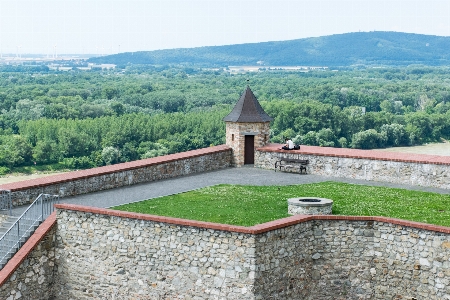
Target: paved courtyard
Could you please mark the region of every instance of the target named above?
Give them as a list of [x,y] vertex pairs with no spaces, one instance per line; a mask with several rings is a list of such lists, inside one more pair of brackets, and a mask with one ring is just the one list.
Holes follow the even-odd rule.
[[[126,187],[71,197],[62,198],[60,202],[65,203],[106,208],[122,204],[144,200],[188,191],[208,186],[219,184],[265,185],[287,185],[313,183],[327,181],[335,181],[358,184],[394,187],[416,190],[435,192],[445,194],[450,194],[450,190],[416,186],[393,184],[384,182],[380,182],[320,176],[316,175],[278,172],[271,170],[259,169],[252,166],[245,166],[241,168],[228,168],[220,170],[196,174]],[[13,208],[13,215],[18,216],[27,208],[25,207]]]

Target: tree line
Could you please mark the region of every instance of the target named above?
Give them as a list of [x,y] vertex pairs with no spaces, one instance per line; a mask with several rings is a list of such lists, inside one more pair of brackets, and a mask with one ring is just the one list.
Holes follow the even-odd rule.
[[207,112],[173,113],[168,114],[148,115],[140,113],[117,116],[110,116],[80,120],[76,119],[42,119],[30,121],[23,121],[19,123],[19,135],[4,134],[0,136],[0,166],[10,168],[25,164],[50,164],[59,162],[65,167],[75,169],[88,168],[121,162],[125,162],[167,154],[191,150],[224,143],[225,139],[224,132],[225,125],[222,120],[228,110],[218,108]]
[[390,146],[411,145],[450,139],[450,68],[414,66],[402,68],[357,68],[332,71],[294,72],[269,71],[241,74],[231,74],[225,70],[215,70],[175,66],[145,66],[129,65],[124,70],[79,72],[61,72],[44,70],[0,73],[0,171],[5,172],[20,166],[58,164],[68,168],[87,168],[189,150],[224,143],[225,127],[222,119],[232,108],[244,90],[247,80],[266,111],[274,120],[271,125],[271,142],[282,142],[287,136],[302,144],[370,149]]
[[429,142],[436,142],[442,139],[450,139],[450,109],[444,113],[417,111],[401,114],[396,114],[388,111],[372,112],[365,112],[363,108],[358,106],[352,106],[342,109],[338,106],[323,103],[313,100],[297,103],[286,101],[276,101],[264,103],[265,110],[270,115],[275,116],[271,130],[271,142],[283,142],[285,137],[295,138],[294,143],[310,145],[338,147],[349,147],[363,149],[369,149],[400,146],[417,145]]

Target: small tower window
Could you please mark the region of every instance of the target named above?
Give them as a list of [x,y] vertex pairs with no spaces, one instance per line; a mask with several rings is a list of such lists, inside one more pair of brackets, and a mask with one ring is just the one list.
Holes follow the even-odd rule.
[[231,137],[231,141],[234,141],[234,134],[232,134]]

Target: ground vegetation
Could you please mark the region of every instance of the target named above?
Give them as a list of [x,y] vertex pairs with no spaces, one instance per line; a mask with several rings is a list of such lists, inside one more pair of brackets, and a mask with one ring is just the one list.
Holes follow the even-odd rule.
[[50,169],[81,169],[129,161],[221,144],[225,143],[225,125],[222,119],[233,107],[248,83],[268,114],[275,118],[271,124],[271,142],[283,142],[285,137],[290,137],[300,144],[368,149],[397,146],[417,145],[450,139],[450,67],[411,66],[400,68],[356,68],[334,71],[289,72],[277,70],[252,73],[232,74],[225,69],[209,69],[180,66],[162,66],[130,65],[107,71],[53,71],[42,68],[0,72],[0,174],[19,168],[46,166]]
[[333,200],[333,215],[360,216],[381,216],[445,226],[450,226],[450,195],[443,195],[434,193],[393,188],[342,183],[329,181],[321,183],[280,186],[217,185],[179,194],[118,206],[113,208],[119,210],[217,223],[245,226],[250,226],[288,217],[288,208],[287,199],[298,197],[319,197]]

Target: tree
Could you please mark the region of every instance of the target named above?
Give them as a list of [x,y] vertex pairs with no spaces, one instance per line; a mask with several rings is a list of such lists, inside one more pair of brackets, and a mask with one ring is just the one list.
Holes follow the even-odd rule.
[[317,132],[313,131],[309,131],[309,132],[302,136],[301,140],[302,142],[302,144],[316,146],[318,146],[318,143]]
[[432,135],[433,131],[431,122],[430,117],[426,112],[420,111],[421,112],[416,112],[405,115],[405,120],[407,125],[406,130],[415,138],[410,138],[410,140],[420,144],[424,142],[432,141]]
[[117,116],[123,115],[125,111],[125,109],[124,105],[118,102],[115,102],[111,104],[111,108]]
[[107,86],[103,88],[103,95],[109,100],[119,97],[120,93],[120,90],[118,88],[111,86]]
[[381,147],[384,143],[384,140],[382,136],[377,131],[373,129],[369,129],[361,132],[359,132],[353,135],[352,140],[351,146],[352,148],[363,149],[372,149]]
[[91,136],[84,132],[81,132],[75,128],[69,128],[61,127],[58,132],[59,150],[63,157],[73,157],[86,156],[90,154],[95,148],[95,143]]
[[102,155],[103,161],[104,161],[106,165],[110,165],[119,161],[120,153],[118,149],[110,146],[107,147],[103,148],[101,155]]
[[21,137],[17,135],[10,136],[5,136],[1,137],[0,142],[0,165],[5,166],[9,168],[20,166],[31,162],[32,156],[32,149],[30,145]]
[[164,155],[168,154],[168,149],[161,144],[159,143],[150,143],[144,142],[140,144],[140,149],[146,151],[141,155],[141,159],[150,158]]
[[60,157],[59,158],[58,148],[57,144],[53,141],[47,140],[42,140],[38,141],[32,152],[33,160],[39,164],[43,164],[52,163],[58,162]]
[[389,146],[405,146],[409,144],[408,134],[405,128],[403,125],[394,123],[395,124],[386,124],[381,127],[380,132],[382,134],[386,137],[386,145]]
[[317,139],[319,146],[330,147],[334,147],[335,145],[336,137],[333,131],[329,128],[325,128],[320,130],[319,131],[317,134]]

